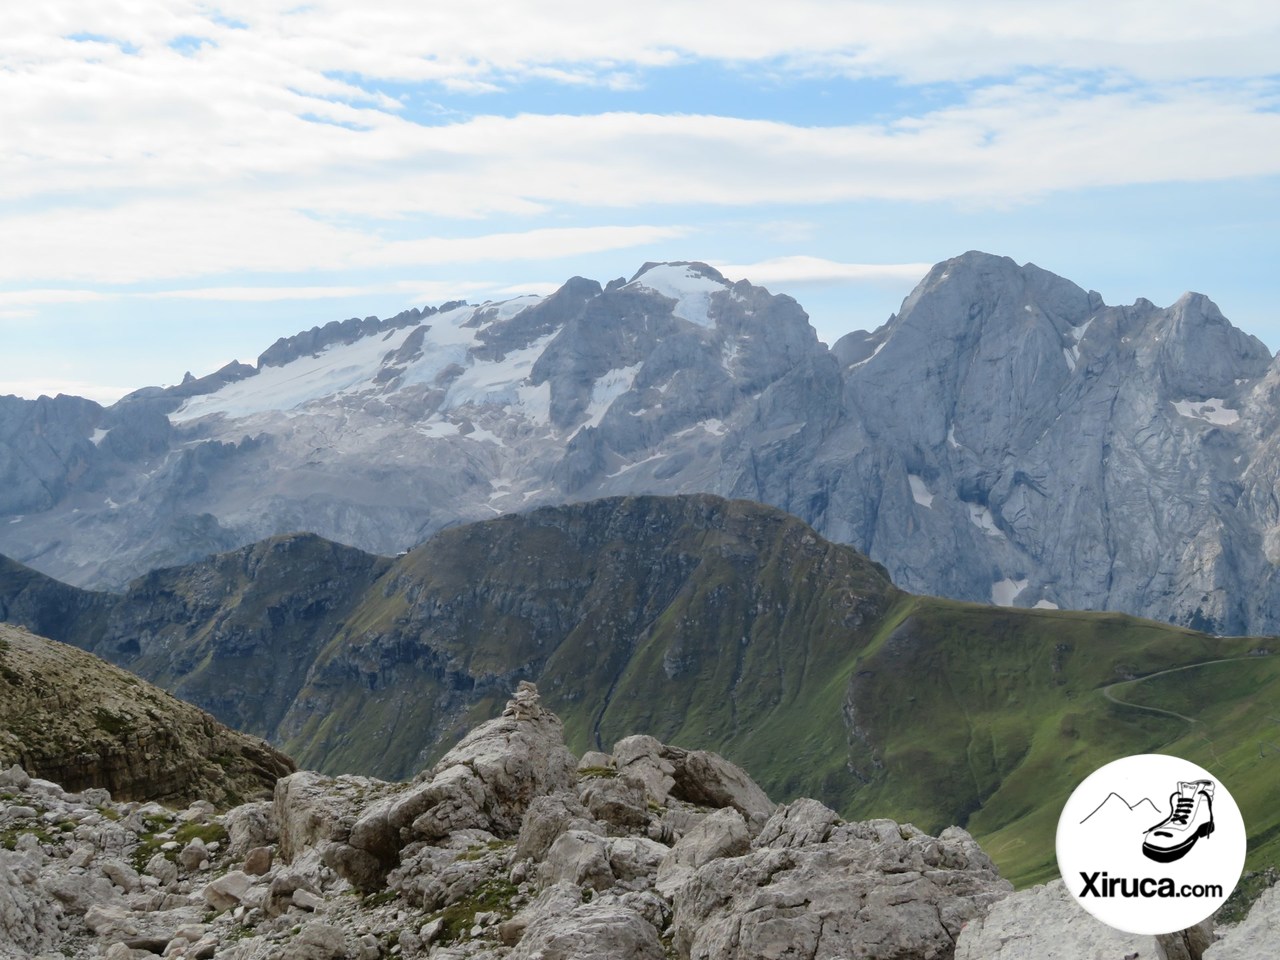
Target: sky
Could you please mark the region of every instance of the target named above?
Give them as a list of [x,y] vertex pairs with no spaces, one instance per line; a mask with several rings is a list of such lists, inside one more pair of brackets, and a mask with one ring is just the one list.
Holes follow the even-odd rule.
[[0,395],[79,394],[107,404],[132,389],[206,374],[234,359],[251,362],[277,338],[348,316],[390,316],[408,307],[549,292],[569,277],[630,278],[646,260],[700,260],[800,301],[824,340],[882,324],[933,263],[975,248],[1037,264],[1121,304],[1143,297],[1165,306],[1189,289],[1210,295],[1235,324],[1280,349],[1280,5],[1268,0],[1055,0],[892,0],[885,2],[650,0],[642,4],[499,0],[464,5],[402,0],[54,0],[0,7]]

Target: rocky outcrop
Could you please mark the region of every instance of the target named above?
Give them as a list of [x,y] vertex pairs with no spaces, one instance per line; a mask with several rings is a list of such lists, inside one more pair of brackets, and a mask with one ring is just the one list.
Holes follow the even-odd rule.
[[[504,717],[478,728],[455,757],[407,784],[299,773],[280,781],[273,804],[250,803],[220,815],[204,800],[180,809],[114,800],[99,788],[73,793],[14,767],[0,774],[0,956],[53,960],[63,956],[136,960],[158,955],[206,960],[471,960],[661,960],[665,958],[860,957],[864,960],[1013,960],[1017,957],[1131,955],[1190,960],[1159,945],[1100,939],[1089,918],[1049,887],[1015,894],[964,830],[948,829],[935,838],[890,819],[848,823],[812,799],[777,807],[753,835],[737,807],[697,804],[671,796],[645,803],[646,821],[626,828],[614,807],[589,804],[605,781],[645,792],[634,756],[664,753],[666,745],[632,738],[591,757],[580,773],[567,761],[557,722],[528,685],[517,692]],[[389,843],[380,891],[367,890],[348,870],[355,827],[471,762],[492,775],[473,782],[482,799],[447,833],[420,834],[410,821]],[[1203,956],[1209,960],[1270,956],[1279,948],[1273,891]],[[728,774],[744,788],[755,785],[714,756],[701,789],[711,791]],[[473,816],[491,800],[495,816],[484,822]],[[498,768],[529,781],[519,790]]]
[[[1138,957],[1159,960],[1202,960],[1205,948],[1213,939],[1212,922],[1175,934],[1157,936],[1126,933],[1096,920],[1075,902],[1060,879],[1050,883],[1014,893],[994,905],[988,913],[966,925],[956,941],[955,960],[1039,960],[1047,956],[1078,957]],[[1278,943],[1274,929],[1270,934],[1273,943]]]
[[[575,778],[576,761],[564,746],[561,720],[542,706],[533,685],[523,681],[501,716],[474,729],[433,768],[407,788],[365,808],[348,832],[329,837],[333,844],[322,851],[327,860],[356,885],[368,890],[381,887],[387,872],[398,862],[400,849],[415,841],[440,841],[466,831],[479,831],[506,840],[520,833],[525,813],[536,798],[570,788]],[[309,844],[294,826],[299,807],[310,810],[312,803],[300,804],[290,796],[298,791],[290,778],[277,787],[277,815],[294,841],[285,845],[286,857]],[[314,775],[300,773],[297,777],[314,779]]]
[[[861,949],[861,957],[901,957],[904,949],[933,950],[1010,889],[968,835],[957,828],[936,839],[886,820],[850,825],[811,800],[775,810],[747,774],[714,754],[677,750],[650,739],[627,738],[610,754],[595,752],[581,771],[563,746],[559,721],[543,707],[534,687],[523,684],[500,718],[480,726],[433,768],[409,785],[352,789],[303,773],[279,782],[274,813],[281,835],[281,872],[331,869],[341,882],[403,898],[434,918],[398,941],[406,955],[542,957],[663,957],[669,943],[679,957],[759,957],[783,941],[812,939],[820,957]],[[659,788],[660,799],[648,792],[643,757],[672,766],[671,782],[695,802]],[[793,905],[807,898],[816,905],[813,922],[799,919]],[[750,827],[739,807],[771,814]]]
[[83,651],[0,624],[0,766],[18,763],[36,776],[61,782],[73,791],[102,787],[122,798],[175,801],[206,798],[226,807],[271,792],[277,779],[295,769],[292,760],[261,741],[232,731],[201,711]]
[[1209,946],[1204,955],[1204,960],[1246,960],[1274,954],[1280,949],[1280,884],[1267,890],[1256,900],[1245,919],[1225,933],[1221,940]]

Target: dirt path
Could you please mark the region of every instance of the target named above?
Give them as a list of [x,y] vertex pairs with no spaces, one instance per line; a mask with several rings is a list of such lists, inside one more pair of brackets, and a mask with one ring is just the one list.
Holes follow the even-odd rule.
[[1115,682],[1100,689],[1103,696],[1111,702],[1118,705],[1174,717],[1190,724],[1200,723],[1201,721],[1169,710],[1131,703],[1117,698],[1112,692],[1116,687],[1141,683],[1171,673],[1195,669],[1214,664],[1247,660],[1256,660],[1274,654],[1266,654],[1259,656],[1250,655],[1213,660],[1167,669],[1129,680]]

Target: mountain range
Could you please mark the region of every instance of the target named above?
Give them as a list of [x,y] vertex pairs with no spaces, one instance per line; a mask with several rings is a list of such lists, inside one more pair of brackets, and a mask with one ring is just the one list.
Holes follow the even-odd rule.
[[1144,300],[1121,307],[1035,266],[973,251],[935,266],[885,324],[823,345],[798,302],[695,263],[647,264],[628,282],[573,279],[549,296],[411,310],[392,318],[334,322],[273,344],[253,365],[237,363],[172,387],[141,389],[107,408],[82,398],[0,399],[0,552],[73,584],[118,590],[143,572],[303,529],[374,553],[395,554],[452,525],[543,505],[619,494],[712,492],[776,505],[880,562],[903,589],[1005,606],[1122,611],[1224,634],[1280,632],[1280,453],[1276,417],[1280,369],[1263,343],[1233,327],[1206,297],[1190,293],[1165,309]]
[[85,648],[208,710],[228,725],[272,740],[307,768],[406,777],[441,757],[469,727],[496,714],[519,681],[534,681],[564,722],[566,740],[574,751],[602,750],[632,732],[723,753],[781,799],[813,795],[848,817],[891,815],[931,831],[957,823],[969,829],[1016,884],[1055,876],[1053,838],[1059,812],[1076,784],[1103,763],[1134,753],[1166,751],[1210,767],[1231,789],[1249,824],[1251,863],[1272,863],[1280,836],[1280,782],[1270,705],[1280,693],[1280,669],[1271,641],[1223,638],[1117,614],[1000,608],[906,594],[892,585],[883,568],[780,511],[756,503],[695,495],[603,499],[451,527],[400,558],[378,557],[310,535],[283,535],[190,565],[153,571],[119,594],[83,591],[6,560],[0,568],[0,618]]

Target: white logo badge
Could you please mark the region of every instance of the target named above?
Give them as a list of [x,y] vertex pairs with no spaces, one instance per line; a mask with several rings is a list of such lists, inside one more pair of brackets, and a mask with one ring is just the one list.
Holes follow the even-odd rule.
[[1173,756],[1149,754],[1126,757],[1101,767],[1079,785],[1066,803],[1059,821],[1056,843],[1058,866],[1068,889],[1081,905],[1102,922],[1125,932],[1148,935],[1176,932],[1202,921],[1221,906],[1239,881],[1245,858],[1246,833],[1239,809],[1223,784],[1197,765]]

